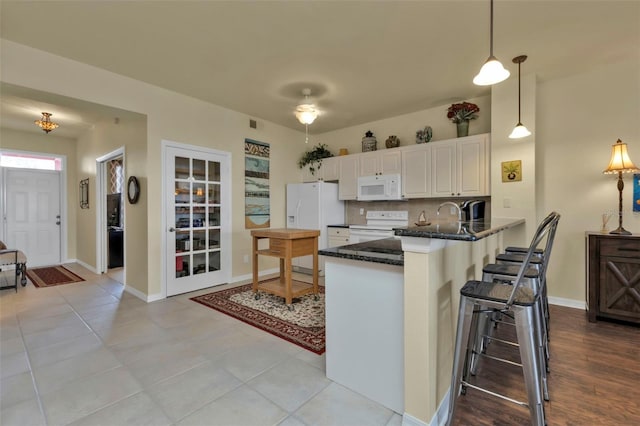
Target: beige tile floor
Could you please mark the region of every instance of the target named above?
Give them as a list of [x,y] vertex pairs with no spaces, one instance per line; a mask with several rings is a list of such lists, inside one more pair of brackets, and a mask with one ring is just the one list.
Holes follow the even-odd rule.
[[85,282],[48,288],[20,287],[17,294],[12,290],[3,290],[0,294],[0,424],[5,425],[242,425],[351,425],[355,426],[400,425],[403,419],[400,415],[326,378],[324,358],[188,299],[212,289],[174,297],[158,302],[146,303],[123,291],[123,285],[108,275],[97,276],[79,265],[71,264],[68,268],[85,278]]

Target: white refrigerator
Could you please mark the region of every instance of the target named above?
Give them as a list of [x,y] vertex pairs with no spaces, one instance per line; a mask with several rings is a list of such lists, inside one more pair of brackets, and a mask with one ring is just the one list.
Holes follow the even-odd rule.
[[[296,229],[316,229],[321,231],[317,249],[326,248],[328,243],[327,225],[343,224],[345,220],[345,206],[343,201],[338,200],[338,184],[319,181],[318,182],[287,184],[286,189],[286,227]],[[293,258],[292,262],[295,269],[303,272],[307,269],[311,270],[313,266],[312,255]],[[323,257],[319,256],[319,267],[321,274],[324,269]]]

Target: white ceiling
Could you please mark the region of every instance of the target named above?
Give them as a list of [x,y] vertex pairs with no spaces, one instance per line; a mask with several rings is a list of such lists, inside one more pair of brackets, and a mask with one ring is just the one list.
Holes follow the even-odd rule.
[[[292,114],[304,88],[311,88],[323,113],[308,130],[315,134],[488,94],[490,88],[474,86],[471,81],[489,54],[489,0],[407,1],[61,1],[1,1],[0,6],[0,37],[105,69],[295,129],[303,129]],[[555,1],[531,0],[495,1],[494,53],[516,78],[517,66],[510,60],[523,53],[530,57],[522,66],[522,74],[536,73],[540,81],[559,78],[611,62],[640,57],[640,1],[588,0]],[[32,123],[46,106],[60,122],[67,111],[55,109],[55,105],[30,105],[18,95],[7,96],[5,84],[2,99],[2,115],[12,108],[34,108],[38,111],[26,121]],[[3,124],[14,122],[4,115]]]

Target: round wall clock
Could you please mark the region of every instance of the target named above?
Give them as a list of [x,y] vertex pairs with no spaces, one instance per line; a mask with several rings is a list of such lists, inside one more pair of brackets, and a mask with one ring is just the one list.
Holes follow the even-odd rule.
[[134,204],[138,201],[140,193],[140,188],[138,180],[135,176],[130,176],[128,180],[127,189],[127,194],[128,200],[130,204]]

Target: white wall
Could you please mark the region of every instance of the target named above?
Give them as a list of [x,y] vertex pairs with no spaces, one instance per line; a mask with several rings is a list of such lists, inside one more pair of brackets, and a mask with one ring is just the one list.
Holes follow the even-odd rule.
[[147,231],[146,248],[148,255],[148,278],[146,283],[135,283],[136,288],[146,288],[145,294],[155,297],[161,293],[163,255],[161,247],[163,231],[161,221],[161,160],[160,141],[169,140],[218,149],[232,153],[232,205],[233,277],[250,274],[250,263],[243,264],[243,255],[251,253],[250,232],[244,229],[244,138],[248,137],[271,144],[271,215],[273,227],[284,226],[285,207],[284,184],[299,180],[300,175],[296,163],[305,148],[303,133],[258,119],[258,129],[249,129],[249,116],[128,78],[97,68],[24,46],[7,40],[2,40],[0,46],[0,74],[3,81],[13,84],[123,109],[147,115],[146,164],[128,165],[130,171],[147,181],[146,192],[142,197],[147,197]]
[[[618,204],[617,175],[602,175],[610,159],[611,147],[618,138],[627,143],[630,156],[636,165],[640,165],[640,51],[637,56],[621,63],[611,64],[578,75],[538,84],[536,154],[538,161],[538,212],[556,210],[562,214],[559,226],[548,278],[550,296],[585,301],[585,231],[598,231],[601,227],[601,215],[608,212],[617,214]],[[632,212],[632,180],[630,175],[625,175],[624,206],[624,227],[634,233],[640,233],[640,214]],[[609,223],[609,230],[618,227],[615,216]]]
[[[432,141],[451,139],[456,137],[456,125],[446,117],[449,104],[411,113],[328,132],[310,137],[310,144],[325,143],[336,156],[340,148],[347,148],[351,154],[362,152],[362,140],[366,131],[371,130],[377,138],[377,150],[385,149],[385,141],[391,134],[399,137],[401,146],[411,145],[415,144],[415,133],[428,125],[432,127],[433,131]],[[487,133],[491,131],[492,112],[490,95],[481,97],[464,99],[479,106],[478,118],[470,122],[469,135]]]

